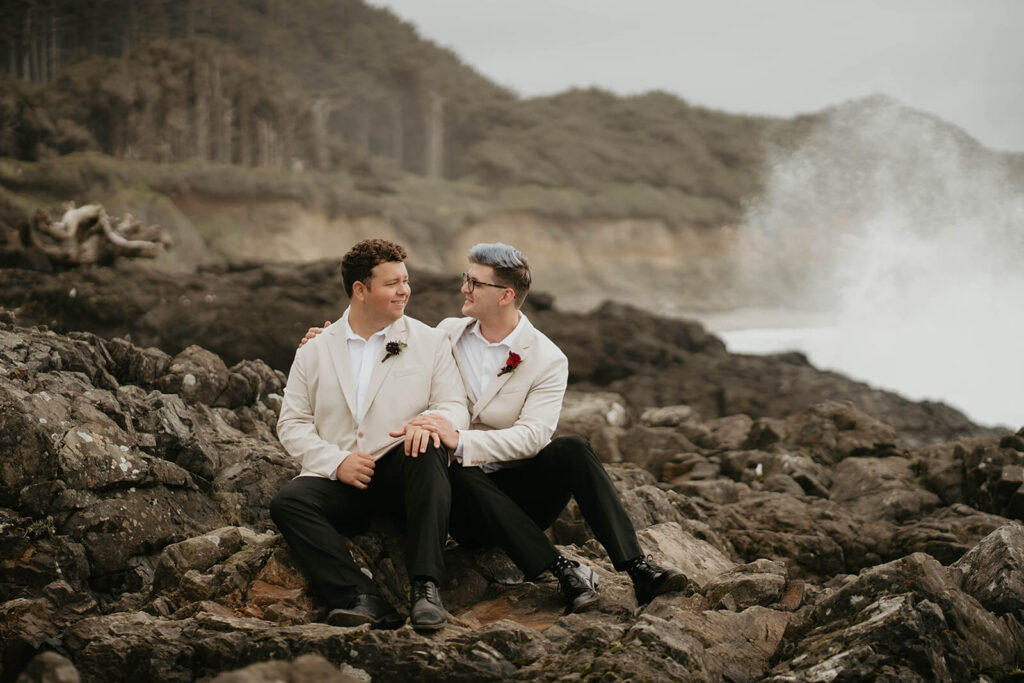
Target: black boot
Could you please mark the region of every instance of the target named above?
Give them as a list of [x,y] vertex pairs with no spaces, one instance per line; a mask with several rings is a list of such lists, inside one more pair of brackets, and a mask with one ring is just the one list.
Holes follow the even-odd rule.
[[690,582],[680,569],[672,567],[662,568],[650,562],[649,557],[642,556],[631,561],[626,569],[633,583],[638,606],[646,605],[659,595],[670,592],[683,592],[689,588]]
[[434,631],[443,627],[446,621],[446,614],[441,600],[436,582],[428,577],[416,577],[412,583],[410,593],[411,597],[410,601],[411,605],[410,623],[417,630]]
[[549,566],[550,570],[559,581],[560,588],[568,603],[565,614],[580,612],[597,602],[599,597],[597,588],[598,577],[590,568],[575,561],[560,556]]

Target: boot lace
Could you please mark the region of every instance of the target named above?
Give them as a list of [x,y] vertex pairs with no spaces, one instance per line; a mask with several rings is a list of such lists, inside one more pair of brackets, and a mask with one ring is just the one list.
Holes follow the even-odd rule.
[[431,581],[415,581],[411,587],[412,599],[413,603],[424,598],[430,602],[436,602],[438,593],[436,584]]
[[658,573],[664,571],[661,567],[654,563],[651,555],[638,557],[627,569],[627,573],[631,576],[641,575],[647,573]]

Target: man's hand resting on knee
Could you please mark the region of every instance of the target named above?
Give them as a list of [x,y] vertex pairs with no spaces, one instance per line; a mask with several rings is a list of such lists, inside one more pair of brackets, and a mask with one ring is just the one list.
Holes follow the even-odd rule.
[[337,480],[359,489],[367,489],[374,473],[375,461],[369,454],[356,452],[349,454],[337,469],[336,474]]
[[416,457],[421,453],[425,452],[431,440],[433,440],[435,448],[439,447],[441,442],[439,437],[429,429],[415,425],[412,422],[408,423],[400,430],[389,432],[392,437],[405,436],[404,451],[406,456]]
[[458,446],[459,440],[459,433],[448,419],[441,415],[436,413],[427,413],[413,418],[406,426],[407,430],[413,428],[420,428],[428,430],[438,436],[441,442],[448,448],[453,451]]

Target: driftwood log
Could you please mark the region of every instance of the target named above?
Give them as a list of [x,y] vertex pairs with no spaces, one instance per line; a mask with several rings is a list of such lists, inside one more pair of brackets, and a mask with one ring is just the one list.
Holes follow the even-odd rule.
[[173,241],[167,231],[158,225],[145,226],[129,213],[120,218],[108,216],[102,205],[92,204],[76,207],[69,202],[64,213],[59,220],[52,220],[43,210],[37,210],[28,231],[29,243],[44,252],[52,261],[68,265],[76,265],[109,262],[120,256],[143,258],[154,258],[171,245]]

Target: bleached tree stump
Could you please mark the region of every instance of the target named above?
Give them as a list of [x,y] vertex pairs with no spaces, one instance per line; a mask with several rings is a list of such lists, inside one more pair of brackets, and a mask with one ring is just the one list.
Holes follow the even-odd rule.
[[37,210],[29,231],[30,243],[42,251],[53,261],[68,265],[78,265],[111,261],[120,256],[139,258],[154,258],[171,245],[173,241],[167,231],[158,225],[144,226],[130,214],[126,214],[113,224],[102,205],[92,204],[76,207],[69,201],[65,212],[59,220],[52,220],[41,210]]

